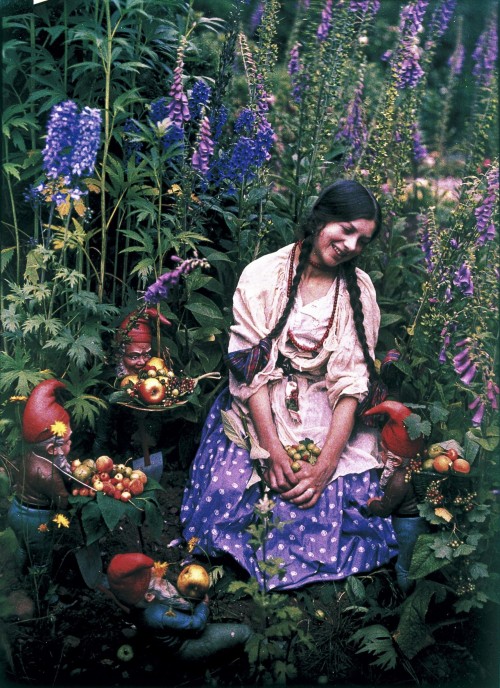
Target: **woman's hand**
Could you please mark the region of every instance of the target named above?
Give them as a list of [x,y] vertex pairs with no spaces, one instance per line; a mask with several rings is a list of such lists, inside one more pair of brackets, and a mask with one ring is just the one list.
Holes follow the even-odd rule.
[[270,464],[264,473],[264,477],[266,482],[272,490],[281,493],[287,492],[298,483],[298,478],[291,468],[290,458],[284,449],[281,444],[277,443],[274,447],[268,448],[271,456],[269,460]]
[[289,501],[301,509],[305,509],[313,507],[317,502],[331,480],[335,472],[338,463],[334,461],[327,461],[326,457],[322,456],[320,461],[313,465],[303,462],[302,468],[295,475],[298,479],[298,483],[289,490],[281,493],[281,496],[284,500]]

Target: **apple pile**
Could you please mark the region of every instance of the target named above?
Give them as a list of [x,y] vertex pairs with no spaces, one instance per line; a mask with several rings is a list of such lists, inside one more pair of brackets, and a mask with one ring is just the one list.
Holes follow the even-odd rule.
[[309,438],[306,438],[297,444],[285,446],[285,450],[292,461],[291,467],[294,472],[300,471],[302,467],[302,462],[307,462],[313,465],[316,463],[317,459],[321,452],[321,449],[317,446],[313,440]]
[[[441,473],[468,474],[471,469],[470,463],[460,455],[460,450],[455,442],[451,442],[435,443],[428,447],[425,458],[422,464],[423,471],[434,471]],[[449,446],[451,444],[454,446]]]
[[[95,497],[98,491],[115,499],[127,502],[132,498],[141,494],[148,479],[144,472],[123,464],[114,464],[112,457],[102,455],[95,460],[89,459],[82,461],[75,459],[71,464],[72,475],[79,481],[72,491],[73,496],[82,496]],[[88,487],[79,485],[84,482]]]
[[151,357],[137,375],[132,374],[124,376],[119,382],[119,386],[126,391],[131,399],[136,399],[148,405],[159,405],[167,407],[172,406],[183,396],[192,392],[195,386],[195,380],[188,377],[176,376],[173,371],[168,369],[166,362],[158,357]]

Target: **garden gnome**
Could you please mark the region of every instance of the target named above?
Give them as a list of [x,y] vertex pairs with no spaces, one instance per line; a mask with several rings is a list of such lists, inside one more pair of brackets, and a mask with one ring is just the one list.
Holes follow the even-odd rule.
[[209,598],[205,594],[202,599],[186,600],[171,583],[162,577],[163,571],[156,575],[154,561],[149,557],[141,553],[116,554],[112,559],[107,570],[109,589],[119,606],[130,614],[131,619],[141,633],[146,634],[165,650],[184,661],[197,661],[205,659],[220,651],[243,646],[252,633],[247,624],[223,623],[207,623],[209,615]]
[[20,463],[14,498],[8,513],[9,524],[15,533],[18,543],[16,558],[22,572],[26,572],[28,566],[45,566],[50,560],[53,544],[49,531],[54,527],[52,521],[57,511],[66,510],[68,503],[71,470],[67,460],[71,445],[71,431],[69,415],[56,399],[56,392],[67,387],[61,382],[51,378],[40,383],[33,390],[27,401],[22,420],[22,436],[26,446],[26,450]]
[[134,311],[127,316],[119,326],[117,336],[117,343],[119,344],[120,356],[117,371],[117,376],[122,377],[126,375],[137,374],[144,366],[151,356],[152,339],[151,320],[158,319],[161,324],[168,325],[172,324],[154,308],[147,308],[142,312]]
[[398,543],[399,551],[395,567],[398,584],[402,591],[407,593],[411,586],[408,575],[414,547],[419,535],[429,531],[428,522],[420,516],[417,506],[418,502],[411,479],[410,461],[423,449],[423,438],[411,440],[403,421],[411,414],[410,410],[398,401],[385,401],[367,411],[363,415],[387,414],[389,419],[381,430],[381,459],[385,466],[379,482],[384,492],[383,498],[371,498],[366,505],[368,513],[382,517],[391,516]]

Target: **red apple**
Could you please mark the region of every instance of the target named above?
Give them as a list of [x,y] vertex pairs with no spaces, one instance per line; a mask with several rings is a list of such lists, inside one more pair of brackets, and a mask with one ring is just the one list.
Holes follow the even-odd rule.
[[113,467],[113,461],[111,457],[104,455],[97,458],[95,462],[96,468],[99,473],[105,472],[110,473]]
[[110,480],[110,476],[109,473],[105,472],[101,472],[103,473],[98,474],[99,479],[103,482],[107,482]]
[[121,500],[125,502],[128,502],[131,498],[132,497],[131,493],[127,491],[123,491],[121,494]]
[[137,388],[139,396],[144,402],[151,404],[158,404],[164,399],[166,392],[165,387],[155,378],[148,378],[139,383],[138,388]]
[[142,481],[137,478],[136,479],[132,479],[129,484],[128,489],[133,495],[138,495],[142,493],[144,489],[144,485]]
[[147,481],[147,475],[139,469],[135,469],[130,476],[130,480],[139,479],[144,485]]
[[113,493],[113,495],[114,499],[121,500],[121,496],[122,492],[118,490],[115,490]]
[[115,481],[115,485],[117,482],[121,482],[123,480],[123,476],[122,473],[119,472],[114,475],[113,480]]
[[103,493],[109,495],[113,496],[114,492],[114,488],[110,481],[103,483]]
[[102,491],[104,486],[104,484],[103,482],[99,480],[95,480],[93,483],[93,487],[95,491]]

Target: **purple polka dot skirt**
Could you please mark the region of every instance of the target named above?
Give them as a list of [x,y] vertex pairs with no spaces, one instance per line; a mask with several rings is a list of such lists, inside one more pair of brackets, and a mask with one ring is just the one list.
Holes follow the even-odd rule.
[[[271,557],[280,558],[287,573],[281,579],[276,576],[267,580],[268,589],[283,590],[293,589],[315,582],[343,579],[350,575],[369,572],[385,564],[397,554],[397,545],[390,518],[366,517],[360,513],[360,508],[371,497],[381,495],[376,470],[344,476],[330,483],[314,507],[303,510],[283,500],[275,492],[269,495],[276,505],[272,517],[286,523],[282,528],[270,530],[266,543],[266,561]],[[194,537],[199,539],[195,552],[215,556],[226,554],[231,556],[263,585],[263,578],[257,562],[263,555],[259,549],[256,553],[249,543],[250,536],[246,529],[256,520],[254,506],[262,496],[260,483],[246,488],[252,472],[252,462],[247,451],[237,446],[225,436],[219,411],[229,407],[229,393],[227,389],[219,395],[207,418],[198,451],[191,468],[189,481],[184,493],[181,512],[184,539],[189,540]]]

